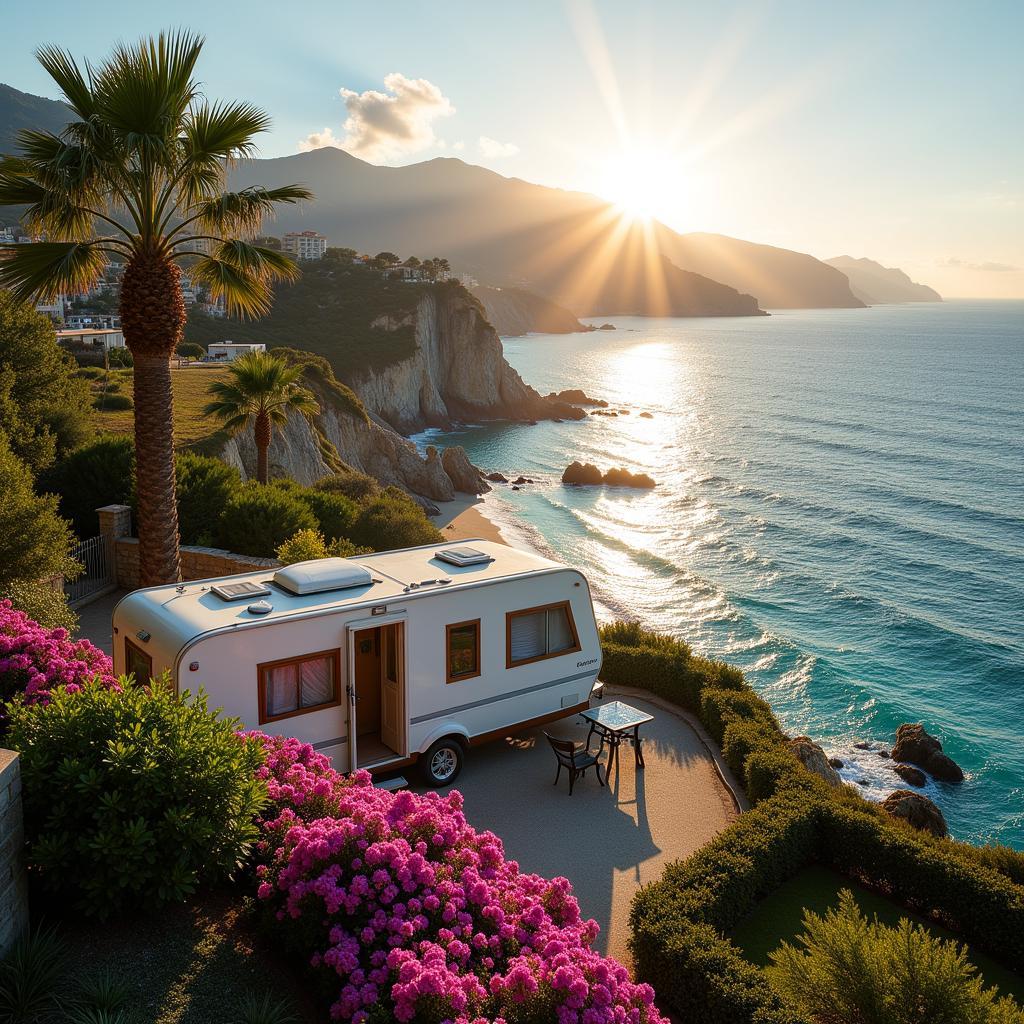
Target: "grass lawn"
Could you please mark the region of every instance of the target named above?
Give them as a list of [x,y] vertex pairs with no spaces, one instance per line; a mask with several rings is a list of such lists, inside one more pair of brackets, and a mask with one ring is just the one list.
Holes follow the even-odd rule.
[[[219,430],[218,422],[202,415],[202,408],[210,400],[206,390],[211,382],[226,376],[227,370],[221,367],[192,367],[171,369],[175,417],[175,439],[177,447],[185,447],[206,439]],[[105,409],[98,407],[93,414],[100,431],[127,435],[133,431],[134,413],[133,409]],[[104,389],[111,394],[132,396],[132,370],[111,370],[109,379],[96,378],[92,383],[98,406],[101,406]]]
[[250,994],[271,993],[274,1000],[286,999],[297,1024],[316,1024],[326,1016],[317,1010],[294,964],[280,962],[265,945],[247,918],[245,902],[229,890],[205,895],[188,905],[161,912],[158,916],[103,923],[87,922],[61,925],[58,930],[69,950],[67,957],[68,976],[87,977],[107,971],[130,991],[129,1003],[139,1024],[227,1024],[240,1019],[243,1000]]
[[[803,931],[802,920],[805,908],[820,915],[838,903],[838,894],[843,888],[851,890],[863,913],[869,918],[876,916],[884,924],[893,926],[903,917],[908,917],[916,923],[926,925],[933,935],[946,939],[956,939],[955,935],[939,925],[918,917],[879,894],[860,886],[836,872],[814,864],[804,869],[759,903],[755,910],[734,929],[731,939],[749,960],[762,967],[769,963],[769,953],[777,949],[783,941],[793,942]],[[968,958],[981,972],[988,986],[997,985],[1001,994],[1012,995],[1019,1003],[1024,1003],[1024,978],[1004,967],[983,952],[968,948]]]

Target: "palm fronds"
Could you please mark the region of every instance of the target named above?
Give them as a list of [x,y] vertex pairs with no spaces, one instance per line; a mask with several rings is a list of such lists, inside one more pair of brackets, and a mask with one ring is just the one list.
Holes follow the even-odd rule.
[[7,256],[0,261],[0,287],[8,288],[22,301],[35,296],[51,298],[63,292],[79,292],[88,290],[98,279],[105,264],[105,258],[99,241],[93,242],[44,242],[20,245],[6,250]]

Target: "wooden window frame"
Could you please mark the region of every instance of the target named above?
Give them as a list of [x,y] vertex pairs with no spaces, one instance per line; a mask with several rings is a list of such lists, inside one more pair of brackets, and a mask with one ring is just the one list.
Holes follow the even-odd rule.
[[[506,612],[506,669],[511,669],[570,654],[577,653],[582,650],[570,602],[567,600],[513,611]],[[573,640],[573,646],[556,652],[548,653],[534,657],[516,661],[512,660],[512,622],[517,617],[548,611],[564,608]]]
[[[482,640],[481,619],[477,619],[448,624],[445,628],[445,672],[446,684],[456,683],[479,677],[481,673],[481,650]],[[474,669],[470,672],[453,675],[451,671],[451,635],[453,630],[473,626],[476,636]]]
[[[259,725],[271,723],[302,715],[340,706],[342,701],[341,692],[341,664],[340,649],[335,648],[257,664],[259,719]],[[277,715],[268,715],[266,707],[266,676],[268,670],[288,665],[301,665],[304,661],[330,658],[333,666],[332,677],[335,699],[308,707],[299,707],[292,711]],[[301,702],[301,682],[300,680],[298,697]]]
[[153,657],[146,651],[140,647],[129,638],[125,637],[124,641],[125,649],[125,675],[129,674],[129,650],[144,659],[148,664],[147,675],[147,679],[139,679],[136,674],[135,680],[136,684],[146,686],[153,680]]

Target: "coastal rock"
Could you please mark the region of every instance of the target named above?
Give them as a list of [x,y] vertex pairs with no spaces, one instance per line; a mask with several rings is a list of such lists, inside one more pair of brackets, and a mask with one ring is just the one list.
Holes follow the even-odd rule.
[[639,418],[653,419],[653,414],[644,410],[643,412],[639,413]]
[[605,323],[600,325],[597,329],[603,331],[613,331],[617,329],[614,324],[609,323]]
[[562,482],[574,485],[596,485],[602,483],[603,477],[600,469],[592,464],[585,464],[575,461],[567,467],[562,476]]
[[463,493],[476,495],[489,492],[491,488],[481,477],[478,470],[471,464],[462,446],[452,446],[444,449],[441,458],[443,468],[456,490]]
[[514,480],[513,484],[517,485],[521,485],[532,482],[528,480],[524,476],[520,476]]
[[822,748],[810,738],[806,736],[799,736],[789,741],[789,747],[791,751],[809,771],[824,779],[830,786],[839,787],[843,784],[841,778],[830,764],[827,756]]
[[469,290],[483,305],[487,318],[499,334],[505,336],[522,336],[530,333],[557,334],[595,331],[595,327],[581,323],[570,311],[542,297],[518,288],[499,288],[487,286],[474,286]]
[[596,399],[587,395],[582,389],[565,389],[559,392],[549,394],[546,398],[576,405],[583,405],[604,408],[609,404],[605,400]]
[[618,486],[642,489],[653,489],[657,483],[649,475],[641,473],[635,474],[623,468],[617,469],[613,468],[605,472],[603,482],[610,486]]
[[901,777],[906,783],[919,788],[924,786],[927,780],[923,771],[909,764],[895,763],[892,766],[895,773]]
[[948,826],[939,808],[926,796],[902,789],[889,794],[882,803],[882,808],[894,817],[905,821],[914,828],[931,833],[939,838],[945,838],[948,834]]
[[943,753],[940,741],[928,733],[920,723],[910,724],[904,723],[897,731],[895,744],[892,749],[892,758],[897,761],[909,762],[923,769],[937,779],[948,782],[962,782],[964,777],[962,769],[947,755]]
[[829,766],[836,770],[840,769],[844,767],[844,762],[841,758],[835,757],[830,757],[828,761]]
[[876,751],[878,757],[884,759],[890,759],[891,755],[890,751],[884,748],[880,748],[880,749]]
[[504,483],[508,483],[508,479],[500,472],[493,472],[485,475],[485,479],[492,482]]
[[587,415],[581,408],[560,400],[544,398],[527,384],[504,358],[501,341],[477,302],[463,289],[457,287],[425,291],[414,310],[397,316],[378,316],[371,325],[379,331],[409,334],[413,340],[411,355],[382,367],[370,367],[346,380],[370,412],[401,433],[411,433],[430,427],[450,428],[454,421],[475,422],[491,419],[535,420],[555,418],[577,420]]
[[643,489],[653,489],[657,484],[649,475],[641,473],[635,474],[623,468],[613,468],[603,473],[600,469],[592,464],[582,464],[574,461],[565,470],[562,477],[562,482],[568,484],[590,486],[602,484]]

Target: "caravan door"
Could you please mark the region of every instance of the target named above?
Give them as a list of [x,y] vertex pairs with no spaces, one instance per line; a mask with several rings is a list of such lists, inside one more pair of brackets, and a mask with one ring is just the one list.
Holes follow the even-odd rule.
[[391,623],[381,628],[381,644],[382,650],[381,685],[380,734],[383,743],[393,751],[403,756],[407,753],[405,745],[404,629],[404,623]]

